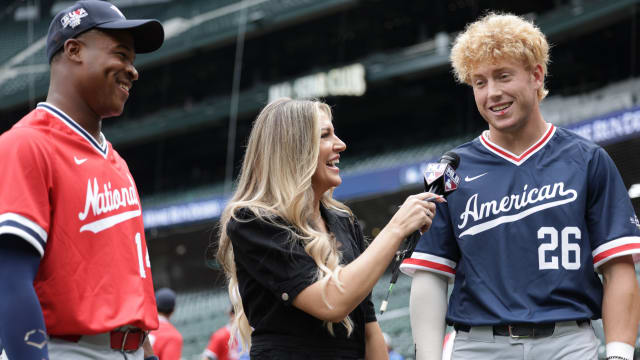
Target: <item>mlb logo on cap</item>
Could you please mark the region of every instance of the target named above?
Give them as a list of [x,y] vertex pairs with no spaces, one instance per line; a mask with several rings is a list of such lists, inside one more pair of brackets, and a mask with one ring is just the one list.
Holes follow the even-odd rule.
[[65,41],[74,38],[93,28],[105,30],[120,30],[127,31],[133,36],[135,53],[145,53],[154,51],[162,45],[164,38],[164,30],[159,21],[154,19],[144,19],[128,20],[116,6],[106,1],[94,0],[83,0],[61,11],[55,16],[50,25],[47,40],[47,56],[50,63],[54,54],[63,48]]
[[72,27],[70,28],[75,28],[77,26],[81,23],[81,18],[85,17],[88,15],[86,11],[82,8],[81,8],[67,14],[61,19],[62,27],[65,28],[68,26]]

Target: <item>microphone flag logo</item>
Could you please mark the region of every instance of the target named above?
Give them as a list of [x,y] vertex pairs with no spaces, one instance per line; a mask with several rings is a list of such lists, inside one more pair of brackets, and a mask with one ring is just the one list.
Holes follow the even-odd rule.
[[448,165],[444,163],[429,163],[425,172],[425,179],[428,186],[432,185],[434,182],[442,177]]
[[445,193],[448,193],[457,189],[460,182],[460,178],[457,174],[451,167],[447,165],[444,174],[444,182],[445,186],[444,189]]

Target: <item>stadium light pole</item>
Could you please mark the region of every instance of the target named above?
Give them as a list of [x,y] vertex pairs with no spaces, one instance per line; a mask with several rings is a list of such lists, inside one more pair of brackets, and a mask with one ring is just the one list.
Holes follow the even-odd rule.
[[630,45],[631,47],[630,52],[631,56],[630,63],[630,77],[633,78],[636,76],[636,66],[638,46],[637,43],[637,24],[638,4],[634,4],[632,7],[631,16],[631,40]]
[[245,36],[246,30],[248,0],[243,0],[238,21],[238,32],[236,44],[236,49],[230,108],[230,113],[228,133],[228,140],[225,177],[224,193],[229,194],[232,189],[235,148],[238,111],[239,95],[239,91],[242,67]]
[[[34,41],[34,32],[35,22],[39,20],[40,2],[39,0],[32,0],[27,2],[26,6],[36,10],[38,15],[34,16],[30,16],[27,22],[27,39],[28,47],[32,45]],[[28,73],[28,94],[29,108],[35,108],[35,77],[32,69]],[[29,61],[29,65],[34,65],[35,60],[35,56],[30,56]]]

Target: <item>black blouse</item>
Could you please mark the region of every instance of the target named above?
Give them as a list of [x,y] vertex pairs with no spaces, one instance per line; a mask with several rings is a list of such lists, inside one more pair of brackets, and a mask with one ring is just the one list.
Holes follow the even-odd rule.
[[[231,219],[227,227],[227,233],[232,243],[240,292],[245,313],[253,329],[251,354],[252,358],[261,358],[258,354],[268,354],[274,351],[286,351],[288,355],[298,354],[306,359],[354,359],[363,358],[365,346],[364,329],[365,323],[376,320],[371,294],[351,312],[350,316],[354,324],[353,333],[348,338],[345,327],[339,323],[333,324],[334,336],[330,334],[322,321],[291,305],[294,298],[303,290],[314,282],[317,266],[298,241],[291,241],[290,232],[270,223],[257,219],[249,210],[240,210],[237,215],[240,220]],[[329,230],[336,238],[342,256],[341,263],[346,264],[352,261],[364,251],[365,247],[362,231],[356,219],[352,221],[349,215],[337,211],[325,209],[321,206],[321,213]],[[281,218],[279,223],[287,225]]]

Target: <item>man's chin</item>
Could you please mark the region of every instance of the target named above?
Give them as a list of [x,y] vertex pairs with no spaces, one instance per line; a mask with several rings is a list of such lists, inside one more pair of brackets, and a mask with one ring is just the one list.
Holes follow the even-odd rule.
[[102,117],[103,119],[121,116],[124,111],[124,103],[123,106],[117,109],[113,109],[104,113],[107,115],[103,115]]

